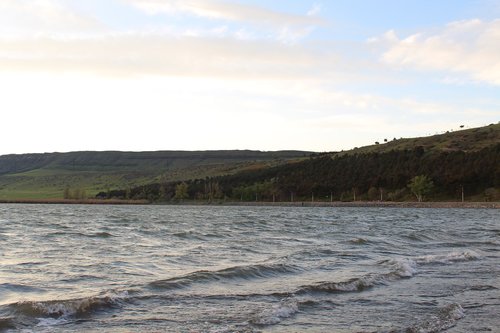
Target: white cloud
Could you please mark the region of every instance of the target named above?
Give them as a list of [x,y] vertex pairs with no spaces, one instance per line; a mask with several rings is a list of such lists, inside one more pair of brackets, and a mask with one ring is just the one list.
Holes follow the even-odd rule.
[[269,78],[303,78],[312,74],[318,64],[319,58],[305,48],[266,41],[243,41],[230,38],[206,38],[186,37],[180,38],[133,34],[109,35],[98,38],[35,38],[14,40],[8,39],[0,39],[0,70],[16,69],[22,71],[51,71],[55,73],[68,71],[81,72],[92,72],[105,75],[143,75],[254,78],[262,77]]
[[313,6],[307,13],[308,16],[314,16],[318,15],[321,11],[321,5],[316,3]]
[[299,39],[308,35],[313,31],[315,27],[324,23],[324,21],[316,15],[320,13],[320,5],[315,5],[304,15],[297,15],[275,11],[262,7],[226,1],[209,0],[121,0],[149,14],[165,13],[170,14],[185,13],[204,18],[215,20],[234,21],[240,23],[249,23],[259,28],[272,29],[274,38],[280,41],[285,42],[295,42]]
[[0,141],[7,142],[21,130],[31,134],[4,147],[0,153],[58,151],[100,149],[141,150],[176,149],[298,149],[324,151],[345,149],[372,143],[388,137],[417,136],[455,127],[462,122],[470,126],[495,118],[495,111],[477,116],[487,108],[481,108],[472,113],[469,106],[453,106],[407,99],[393,99],[383,96],[350,92],[323,86],[319,83],[311,80],[234,79],[229,77],[199,77],[193,76],[175,77],[155,76],[133,77],[96,77],[92,75],[56,72],[20,72],[14,70],[2,72],[0,81],[2,120],[7,126],[0,133]]
[[500,19],[487,22],[475,19],[463,21],[452,22],[439,31],[432,33],[418,33],[402,39],[398,38],[394,32],[390,31],[382,38],[378,40],[389,44],[389,48],[383,55],[382,60],[388,64],[415,68],[419,69],[445,71],[467,75],[469,79],[485,82],[496,85],[500,85]]
[[64,5],[61,1],[55,0],[0,0],[0,36],[4,36],[10,38],[41,35],[54,35],[63,36],[76,33],[83,34],[94,33],[105,29],[104,25],[95,19],[75,12]]
[[[234,148],[331,150],[370,143],[386,135],[395,136],[421,135],[450,126],[449,118],[472,125],[476,119],[495,119],[497,112],[494,103],[478,104],[476,99],[462,104],[458,101],[436,102],[417,91],[414,98],[390,97],[371,87],[390,87],[403,78],[387,75],[387,68],[360,55],[368,53],[365,45],[347,45],[331,41],[289,43],[309,34],[320,21],[316,16],[321,8],[315,5],[304,16],[285,14],[258,7],[211,0],[160,1],[150,0],[124,0],[152,13],[187,13],[198,18],[182,17],[182,24],[162,25],[139,25],[127,28],[128,32],[99,30],[100,24],[66,7],[70,0],[0,0],[0,90],[3,94],[0,104],[6,124],[23,124],[33,136],[26,137],[23,151],[94,149],[211,149]],[[474,80],[497,82],[498,74],[493,65],[498,62],[498,22],[476,21],[452,23],[440,32],[415,34],[401,39],[393,30],[372,41],[370,47],[388,47],[383,60],[390,64],[447,71],[445,82],[457,84],[466,72]],[[13,125],[0,134],[0,139],[7,142],[20,128]],[[91,132],[120,138],[119,143],[108,139],[104,148],[102,137]],[[67,146],[55,146],[61,137],[70,138]],[[178,137],[185,137],[186,127],[194,133],[180,143]],[[84,128],[78,132],[73,118]]]
[[163,13],[174,13],[181,12],[193,14],[197,16],[215,19],[220,19],[234,21],[243,21],[268,24],[280,26],[287,25],[314,25],[319,24],[323,21],[313,15],[319,13],[319,6],[316,6],[310,11],[311,15],[294,15],[274,11],[261,7],[224,1],[210,0],[123,0],[151,14]]

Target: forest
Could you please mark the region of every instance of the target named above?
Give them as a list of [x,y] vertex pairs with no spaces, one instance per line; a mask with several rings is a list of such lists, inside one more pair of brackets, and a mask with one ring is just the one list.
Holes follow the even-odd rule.
[[184,200],[197,200],[210,202],[219,201],[349,201],[368,200],[399,201],[416,200],[408,184],[417,176],[424,176],[432,182],[432,190],[427,193],[425,200],[442,201],[459,201],[463,194],[466,200],[498,200],[498,188],[500,188],[500,143],[494,143],[486,147],[474,151],[433,149],[422,146],[417,146],[410,149],[391,150],[382,152],[373,151],[346,154],[336,153],[312,154],[307,160],[254,170],[245,171],[230,175],[172,182],[163,182],[123,189],[100,192],[96,198],[145,199],[154,202],[176,202]]

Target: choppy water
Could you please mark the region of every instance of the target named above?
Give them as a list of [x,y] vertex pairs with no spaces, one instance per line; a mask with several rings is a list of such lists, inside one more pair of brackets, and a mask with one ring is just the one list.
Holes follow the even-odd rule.
[[77,332],[101,331],[114,332],[439,332],[500,332],[500,211],[493,210],[362,208],[128,206],[0,205],[0,331]]

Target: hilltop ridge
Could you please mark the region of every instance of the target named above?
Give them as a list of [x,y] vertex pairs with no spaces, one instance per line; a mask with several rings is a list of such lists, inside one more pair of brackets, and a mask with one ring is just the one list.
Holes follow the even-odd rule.
[[427,151],[461,151],[468,152],[477,151],[496,143],[500,143],[500,123],[482,127],[463,129],[428,136],[412,138],[386,139],[387,142],[382,141],[377,144],[359,147],[341,153],[350,154],[368,153],[372,152],[381,153],[388,152],[392,150],[405,150],[413,149],[417,147],[421,147]]

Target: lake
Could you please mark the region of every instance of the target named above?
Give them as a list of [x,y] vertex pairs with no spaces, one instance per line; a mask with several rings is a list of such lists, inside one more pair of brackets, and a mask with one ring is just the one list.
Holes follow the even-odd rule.
[[500,211],[491,209],[432,209],[300,207],[150,206],[37,205],[4,204],[0,206],[0,331],[51,332],[410,332],[500,332]]

